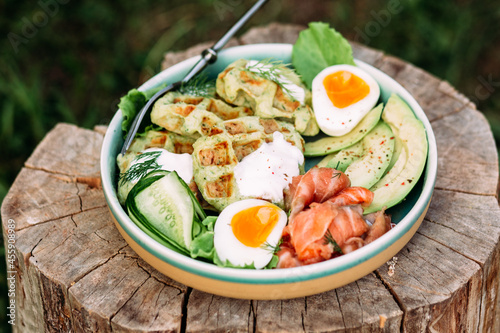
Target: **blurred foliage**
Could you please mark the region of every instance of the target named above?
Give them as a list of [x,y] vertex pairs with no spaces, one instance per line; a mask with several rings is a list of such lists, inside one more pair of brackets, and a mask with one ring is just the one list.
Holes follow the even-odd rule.
[[[166,51],[180,50],[204,41],[218,39],[255,1],[246,0],[174,0],[159,2],[148,0],[109,2],[90,0],[76,2],[64,0],[43,0],[36,2],[24,2],[5,0],[0,2],[0,29],[3,33],[0,43],[0,155],[0,201],[5,196],[11,183],[36,145],[57,122],[68,122],[91,128],[95,125],[108,123],[115,111],[118,99],[130,89],[137,86],[159,71],[162,58]],[[265,24],[275,21],[307,25],[311,21],[327,21],[347,37],[404,59],[448,81],[477,104],[488,118],[498,142],[500,138],[500,34],[500,8],[497,1],[447,0],[440,1],[430,0],[343,0],[335,1],[313,0],[271,0],[246,27]],[[2,260],[0,280],[2,294],[6,295],[5,280],[5,265]],[[4,324],[6,299],[0,300],[0,319]]]

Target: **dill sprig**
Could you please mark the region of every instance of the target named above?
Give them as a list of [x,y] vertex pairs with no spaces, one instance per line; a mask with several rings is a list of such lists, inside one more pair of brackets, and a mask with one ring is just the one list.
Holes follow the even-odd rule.
[[328,228],[327,231],[324,237],[325,244],[329,244],[328,243],[332,244],[334,252],[336,252],[342,254],[342,250],[333,237],[330,230]]
[[140,179],[150,172],[161,169],[161,166],[156,162],[157,158],[161,155],[161,151],[155,151],[151,152],[146,152],[140,155],[136,158],[137,162],[130,167],[126,172],[120,173],[119,177],[119,181],[123,184],[124,182],[131,181],[135,179]]
[[290,97],[295,100],[291,90],[284,83],[292,83],[286,76],[286,72],[288,64],[284,64],[283,62],[269,59],[264,59],[254,63],[246,66],[245,70],[258,76],[264,79],[275,82],[282,90],[285,93]]
[[276,254],[280,249],[280,247],[282,243],[282,239],[280,239],[278,243],[275,245],[273,245],[266,241],[261,246],[262,249],[267,250],[271,253],[274,254]]
[[206,74],[200,74],[187,82],[182,84],[179,90],[182,94],[192,96],[196,96],[209,98],[213,98],[215,95],[215,80],[209,80]]
[[335,172],[331,178],[332,179],[336,178],[340,178],[340,177],[342,173],[340,172],[336,172],[336,174]]

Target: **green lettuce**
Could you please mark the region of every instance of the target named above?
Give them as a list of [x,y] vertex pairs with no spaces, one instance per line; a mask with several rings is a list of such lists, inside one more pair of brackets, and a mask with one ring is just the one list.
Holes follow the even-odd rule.
[[[241,266],[235,265],[232,264],[229,260],[223,261],[218,257],[217,253],[214,253],[213,263],[217,265],[217,266],[230,268],[247,269],[256,269],[253,262],[250,264]],[[279,259],[277,255],[273,255],[271,261],[262,269],[271,269],[276,268],[276,267],[278,263]]]
[[328,23],[316,22],[309,23],[309,28],[301,31],[297,40],[293,47],[292,56],[292,64],[308,88],[311,89],[314,77],[321,71],[327,67],[340,64],[346,64],[355,65],[351,47],[347,40],[339,33],[330,27]]
[[192,258],[204,258],[212,262],[215,254],[214,241],[214,231],[204,231],[199,235],[192,240],[190,248],[190,254]]
[[201,258],[206,259],[211,262],[213,262],[215,253],[214,242],[214,233],[213,231],[214,225],[217,219],[217,216],[207,216],[202,222],[194,221],[193,227],[194,231],[193,232],[194,236],[191,243],[190,250],[190,254],[192,258]]
[[118,107],[122,110],[123,119],[122,124],[122,129],[124,138],[131,126],[131,125],[137,114],[145,105],[150,98],[160,90],[168,85],[165,83],[158,86],[142,91],[135,89],[130,90],[125,96],[121,97]]
[[123,118],[122,125],[122,130],[125,137],[135,117],[138,112],[146,103],[146,98],[143,92],[141,92],[136,89],[132,89],[124,96],[120,100],[118,106],[122,111]]

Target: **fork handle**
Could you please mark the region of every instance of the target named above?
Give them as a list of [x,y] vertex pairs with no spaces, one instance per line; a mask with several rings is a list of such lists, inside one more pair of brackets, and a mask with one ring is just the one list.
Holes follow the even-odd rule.
[[203,70],[207,65],[212,63],[216,61],[218,52],[220,51],[235,34],[264,4],[268,2],[268,0],[259,0],[224,34],[211,48],[206,49],[202,52],[201,57],[198,61],[186,75],[182,81],[183,83],[187,82]]
[[171,84],[156,93],[146,104],[135,117],[123,144],[121,154],[124,155],[130,146],[132,141],[134,138],[145,114],[155,101],[164,94],[169,91],[178,88],[183,83],[187,82],[203,70],[207,65],[216,61],[217,57],[217,53],[250,18],[256,11],[265,4],[269,0],[258,0],[235,24],[231,29],[227,31],[225,35],[210,48],[207,49],[202,52],[201,57],[186,75],[182,81]]
[[255,13],[257,11],[266,3],[269,1],[267,0],[259,0],[229,29],[224,36],[219,39],[212,47],[213,51],[217,52],[221,50],[225,45],[234,35]]
[[215,51],[211,48],[204,50],[201,55],[201,57],[198,61],[191,69],[186,75],[182,81],[184,83],[186,83],[203,70],[207,65],[212,63],[216,61],[217,57],[217,52]]

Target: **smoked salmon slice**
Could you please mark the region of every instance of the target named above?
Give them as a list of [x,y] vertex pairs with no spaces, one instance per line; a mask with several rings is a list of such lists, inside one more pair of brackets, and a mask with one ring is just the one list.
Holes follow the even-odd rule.
[[277,255],[279,259],[277,266],[277,268],[290,268],[295,267],[302,266],[302,264],[298,259],[296,255],[295,251],[293,247],[289,242],[289,239],[287,243],[287,241],[283,241],[277,254]]
[[385,214],[385,208],[373,214],[375,219],[366,236],[364,240],[365,245],[370,243],[378,238],[384,234],[392,228],[391,222],[391,218]]
[[297,176],[292,179],[292,183],[289,187],[289,195],[291,198],[289,222],[292,222],[297,214],[299,213],[310,204],[314,202],[321,203],[335,195],[344,189],[350,186],[350,180],[343,172],[330,168],[311,168],[308,172],[301,176]]
[[374,197],[374,193],[366,188],[360,187],[349,187],[344,189],[336,195],[327,200],[332,203],[341,206],[360,204],[364,207],[368,207],[372,202]]
[[373,241],[391,229],[391,218],[385,214],[384,210],[363,217],[363,207],[369,206],[373,200],[374,194],[368,189],[361,187],[350,187],[350,180],[343,172],[330,168],[312,168],[305,175],[294,177],[286,195],[286,203],[290,210],[289,224],[283,229],[282,242],[278,254],[279,260],[277,268],[285,268],[306,265],[330,259],[336,256],[351,252]]
[[369,227],[362,215],[362,209],[360,205],[348,206],[338,206],[328,201],[321,204],[313,204],[310,209],[301,212],[295,217],[294,221],[285,228],[285,233],[290,235],[290,243],[295,250],[297,259],[304,264],[309,264],[330,259],[335,252],[341,253],[344,245],[347,240],[353,237],[359,237],[368,231]]

